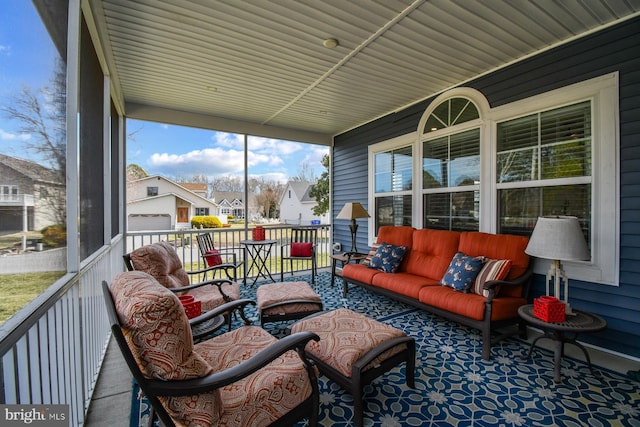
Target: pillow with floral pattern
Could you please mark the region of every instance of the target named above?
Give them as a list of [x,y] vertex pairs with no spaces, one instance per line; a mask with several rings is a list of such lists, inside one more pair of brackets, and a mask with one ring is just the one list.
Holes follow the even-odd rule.
[[373,257],[371,257],[368,267],[371,268],[390,273],[396,273],[408,248],[407,246],[396,246],[382,242],[378,247]]
[[441,280],[441,285],[451,287],[456,291],[469,292],[472,288],[475,282],[475,280],[483,265],[484,257],[477,257],[469,256],[459,251],[453,258],[442,279]]

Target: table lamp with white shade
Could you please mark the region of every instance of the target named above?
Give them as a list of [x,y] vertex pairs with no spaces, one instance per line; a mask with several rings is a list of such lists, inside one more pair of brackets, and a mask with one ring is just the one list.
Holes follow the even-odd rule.
[[370,216],[363,206],[358,202],[350,202],[346,203],[342,209],[336,217],[336,219],[351,219],[350,228],[352,240],[351,248],[350,252],[357,253],[356,240],[356,234],[358,227],[355,219],[362,218],[369,218]]
[[[568,279],[562,267],[561,261],[582,261],[590,259],[590,253],[577,217],[567,216],[545,216],[538,219],[525,252],[534,257],[553,260],[546,277],[546,295],[551,295],[549,284],[553,278],[553,296],[566,303],[566,314],[572,314],[568,299]],[[561,281],[564,281],[564,294],[561,295]]]

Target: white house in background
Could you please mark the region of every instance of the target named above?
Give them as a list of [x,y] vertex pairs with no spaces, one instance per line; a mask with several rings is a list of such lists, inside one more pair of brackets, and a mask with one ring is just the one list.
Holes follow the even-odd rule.
[[243,199],[243,192],[225,191],[212,192],[212,199],[218,206],[218,216],[226,216],[231,215],[237,219],[244,219],[246,215],[246,208]]
[[314,221],[320,221],[320,223],[329,223],[328,213],[322,216],[318,216],[313,213],[313,209],[317,204],[316,200],[308,195],[313,183],[302,181],[289,181],[281,198],[279,204],[280,218],[281,222],[286,224],[309,225]]
[[198,187],[193,191],[164,177],[156,175],[127,182],[127,231],[184,229],[191,227],[190,223],[192,216],[211,215],[217,215],[218,208],[217,204],[200,194],[206,195],[206,188],[202,189]]

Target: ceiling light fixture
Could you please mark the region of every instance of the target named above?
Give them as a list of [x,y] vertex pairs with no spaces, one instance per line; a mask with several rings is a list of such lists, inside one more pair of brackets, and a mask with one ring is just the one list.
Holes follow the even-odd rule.
[[339,42],[337,39],[333,38],[328,38],[323,41],[323,46],[330,49],[336,48],[339,44]]

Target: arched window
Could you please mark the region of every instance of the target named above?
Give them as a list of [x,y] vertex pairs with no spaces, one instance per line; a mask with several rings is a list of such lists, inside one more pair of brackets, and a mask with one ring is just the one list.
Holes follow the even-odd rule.
[[479,230],[481,163],[482,110],[489,107],[481,93],[469,88],[460,88],[449,92],[433,101],[420,122],[419,131],[422,155],[421,162],[422,184],[422,227],[450,230]]

